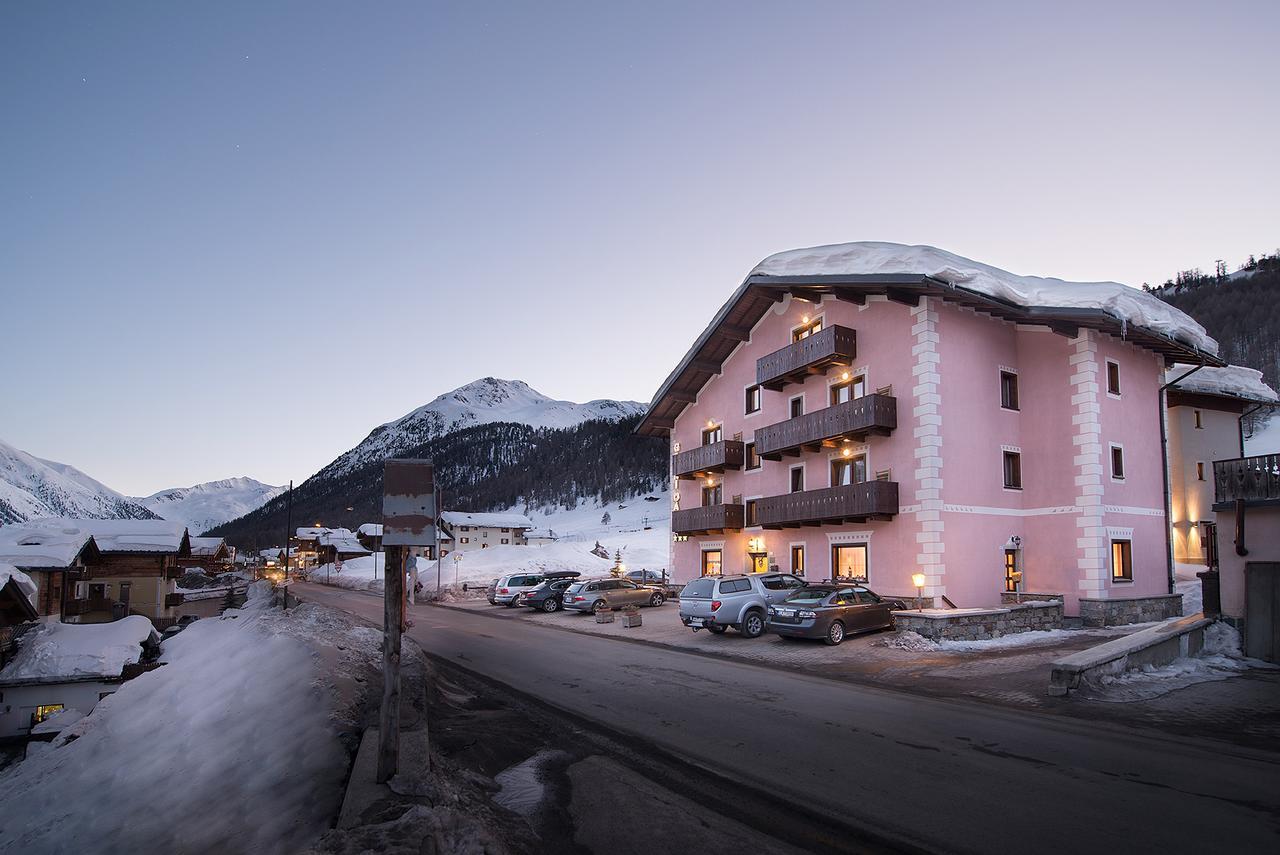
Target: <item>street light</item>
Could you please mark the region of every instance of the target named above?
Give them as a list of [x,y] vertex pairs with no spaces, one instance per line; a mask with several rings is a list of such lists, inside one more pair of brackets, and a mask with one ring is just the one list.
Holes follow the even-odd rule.
[[922,590],[925,584],[926,580],[925,574],[921,573],[917,573],[912,576],[913,585],[917,588],[917,610],[922,612]]

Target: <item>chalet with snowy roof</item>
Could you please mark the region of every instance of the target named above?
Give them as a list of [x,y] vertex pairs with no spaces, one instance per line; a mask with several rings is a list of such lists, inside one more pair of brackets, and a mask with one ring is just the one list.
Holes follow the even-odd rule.
[[370,551],[360,542],[355,533],[345,528],[316,527],[301,527],[296,530],[297,562],[295,566],[304,567],[316,566],[368,555]]
[[522,514],[500,513],[472,513],[456,511],[445,511],[440,516],[441,528],[453,539],[448,549],[442,545],[442,555],[450,551],[467,552],[502,545],[527,545],[526,532],[534,527],[532,521]]
[[1136,600],[1172,615],[1181,609],[1172,593],[1161,445],[1164,371],[1177,361],[1221,367],[1216,344],[1190,316],[1144,292],[1115,283],[1077,283],[1016,275],[930,247],[856,243],[790,251],[769,257],[750,272],[662,384],[636,430],[643,435],[670,437],[672,457],[671,564],[678,582],[705,574],[781,569],[813,579],[861,579],[882,595],[914,596],[913,574],[924,575],[924,600],[937,606],[995,607],[1015,592],[1053,593],[1065,599],[1067,614],[1118,615]]
[[190,537],[191,550],[190,555],[180,558],[178,563],[184,570],[188,568],[201,568],[209,575],[217,575],[234,570],[234,552],[227,544],[224,538],[205,536],[203,537]]
[[382,552],[383,525],[378,523],[366,523],[359,526],[356,533],[357,538],[362,545],[371,552]]
[[85,582],[90,567],[101,563],[101,555],[92,536],[74,527],[60,527],[34,523],[16,523],[0,527],[0,565],[9,565],[29,578],[36,588],[33,600],[37,620],[45,621],[78,620],[89,607]]

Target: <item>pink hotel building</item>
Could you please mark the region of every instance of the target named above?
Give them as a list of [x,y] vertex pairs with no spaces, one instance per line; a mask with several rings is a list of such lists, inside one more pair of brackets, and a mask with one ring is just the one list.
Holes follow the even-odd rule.
[[767,258],[743,282],[662,385],[636,431],[671,438],[672,568],[678,582],[703,574],[783,570],[813,579],[854,578],[884,594],[914,597],[913,574],[924,573],[926,603],[964,608],[997,606],[1006,591],[1062,594],[1068,615],[1078,613],[1081,599],[1130,600],[1168,595],[1172,590],[1163,443],[1165,369],[1174,362],[1220,365],[1215,344],[1191,318],[1146,293],[1113,283],[1072,283],[1014,275],[928,247],[863,243],[792,251]]

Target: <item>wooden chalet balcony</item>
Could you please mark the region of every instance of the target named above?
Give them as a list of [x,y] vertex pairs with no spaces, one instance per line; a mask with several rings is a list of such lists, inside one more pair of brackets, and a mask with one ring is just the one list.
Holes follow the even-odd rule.
[[803,451],[815,451],[824,446],[835,446],[837,440],[850,439],[861,441],[869,434],[887,435],[896,429],[896,398],[887,395],[871,394],[755,430],[754,438],[757,454],[766,459],[779,460],[785,454],[797,456]]
[[713,444],[696,447],[673,455],[672,462],[674,475],[679,478],[695,479],[713,472],[722,472],[728,469],[740,469],[744,461],[744,445],[742,441],[724,440]]
[[810,490],[759,499],[756,505],[757,522],[766,529],[859,522],[874,518],[890,519],[899,511],[898,483],[874,480],[850,485]]
[[1280,453],[1218,461],[1214,462],[1215,509],[1225,510],[1238,499],[1250,504],[1262,503],[1271,504],[1280,504]]
[[768,390],[780,390],[788,384],[802,381],[806,376],[822,372],[834,365],[851,366],[856,356],[856,332],[852,329],[837,325],[833,325],[757,360],[757,383]]
[[744,506],[740,504],[723,504],[681,509],[673,512],[671,524],[673,533],[685,535],[696,535],[714,533],[730,530],[741,530],[744,524]]

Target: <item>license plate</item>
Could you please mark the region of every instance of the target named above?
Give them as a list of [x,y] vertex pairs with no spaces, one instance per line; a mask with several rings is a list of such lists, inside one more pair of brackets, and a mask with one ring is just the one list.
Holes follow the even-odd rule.
[[691,618],[689,625],[694,626],[700,627],[704,626],[704,619],[700,618]]
[[794,617],[796,613],[794,609],[776,609],[774,613],[778,616],[790,618]]

